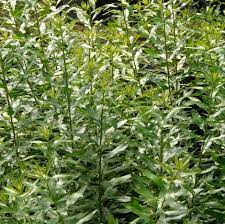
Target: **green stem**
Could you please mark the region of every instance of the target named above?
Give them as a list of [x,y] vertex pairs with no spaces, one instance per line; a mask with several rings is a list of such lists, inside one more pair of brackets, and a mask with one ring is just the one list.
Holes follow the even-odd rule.
[[163,139],[164,137],[162,133],[162,129],[161,127],[160,141],[160,159],[159,157],[160,163],[160,174],[162,177],[163,171],[162,166],[163,162],[163,158],[164,148]]
[[48,191],[49,191],[50,196],[54,205],[56,209],[56,212],[59,218],[59,222],[62,224],[65,224],[64,218],[63,217],[59,211],[59,208],[56,200],[55,199],[55,198],[52,192],[50,186],[49,188],[48,179],[46,182]]
[[[176,33],[176,24],[175,15],[174,8],[174,4],[173,0],[172,1],[172,19],[173,23],[172,21],[173,25],[173,38],[175,48],[176,46],[176,42],[177,38]],[[178,67],[177,58],[175,54],[175,69],[176,85],[176,90],[178,90],[178,79],[177,81],[178,73]]]
[[[41,31],[40,30],[40,22],[37,10],[36,5],[34,7],[36,22],[38,32],[39,38],[42,39]],[[41,48],[42,46],[42,40],[41,40],[40,45],[41,43]]]
[[51,81],[49,75],[51,74],[50,70],[48,66],[48,64],[46,64],[45,60],[49,60],[46,57],[45,53],[44,44],[43,35],[41,34],[40,25],[40,21],[36,5],[34,7],[35,16],[36,20],[36,24],[38,32],[39,40],[40,38],[41,55],[39,57],[40,60],[43,66],[42,66],[41,70],[43,75],[47,75],[47,77],[48,83],[51,89],[53,89],[54,92],[55,90],[52,86]]
[[[90,71],[88,71],[91,84],[90,88],[91,88],[90,94],[92,94],[93,90],[93,87],[92,74],[91,70],[92,72],[92,64],[91,53],[91,49],[88,49],[88,59],[89,65],[90,67],[91,66],[90,68],[89,66],[89,70]],[[91,38],[92,37],[88,36],[88,42],[89,46],[92,46],[93,48],[92,43]],[[92,96],[91,98],[91,104],[92,102]]]
[[[71,93],[69,88],[68,73],[66,59],[66,53],[64,48],[63,33],[62,28],[62,24],[60,21],[60,33],[62,49],[63,58],[64,76],[64,82],[65,94],[67,101],[67,108],[69,123],[70,134],[71,140],[73,140],[73,128],[72,123],[71,106]],[[72,149],[73,147],[74,149],[74,145],[72,141]]]
[[20,60],[18,58],[18,62],[25,76],[25,78],[27,82],[33,97],[36,104],[38,104],[38,102],[37,97],[36,97],[31,83],[28,77],[28,74],[26,70],[23,66]]
[[10,3],[8,4],[9,6],[10,12],[12,16],[15,26],[15,27],[18,31],[19,26],[17,22],[16,18],[14,14],[14,12]]
[[114,56],[113,58],[113,54],[112,52],[110,60],[111,68],[111,78],[113,82],[114,76],[114,66],[113,62]]
[[[31,84],[28,78],[27,73],[22,64],[20,60],[18,59],[17,59],[21,68],[23,72],[26,77],[26,79],[32,94],[36,104],[38,103],[37,99],[35,95]],[[11,5],[9,3],[10,11],[11,9],[11,13],[13,16],[14,21],[17,31],[18,29],[18,23],[14,15]],[[36,6],[35,8],[36,16],[37,16]],[[40,29],[39,32],[40,34]]]
[[[15,126],[13,121],[12,108],[10,100],[9,91],[7,84],[6,76],[6,72],[5,68],[4,63],[1,52],[0,53],[0,61],[2,73],[3,79],[4,84],[3,82],[3,84],[6,96],[7,103],[9,111],[10,121],[10,123],[13,135],[13,143],[15,147],[17,140],[16,135]],[[17,156],[19,156],[18,149],[16,152]]]
[[99,222],[97,223],[101,224],[103,221],[103,207],[102,203],[103,189],[103,177],[102,160],[102,152],[103,154],[102,148],[103,130],[103,126],[104,110],[105,92],[103,92],[102,101],[102,108],[100,116],[100,130],[99,139],[99,143],[98,164],[98,173],[99,177],[98,184],[98,200],[99,218]]
[[135,62],[135,58],[131,43],[129,37],[130,34],[129,33],[128,22],[127,22],[124,10],[124,7],[122,6],[123,17],[125,26],[126,33],[127,45],[130,49],[132,52],[131,51],[132,55],[133,67],[132,66],[135,78],[138,78],[137,66]]
[[169,89],[169,93],[171,93],[171,83],[169,64],[169,58],[168,54],[167,41],[166,26],[166,16],[165,18],[163,3],[162,6],[162,13],[163,27],[164,43],[164,47],[166,59],[166,65],[167,81]]

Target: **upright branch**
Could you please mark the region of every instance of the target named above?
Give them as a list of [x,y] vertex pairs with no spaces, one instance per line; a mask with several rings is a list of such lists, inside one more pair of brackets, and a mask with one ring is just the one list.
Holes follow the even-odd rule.
[[38,32],[39,38],[41,39],[40,44],[42,48],[43,43],[42,40],[42,36],[40,28],[40,21],[37,9],[36,4],[34,7],[35,14],[36,24]]
[[103,189],[103,176],[102,159],[102,154],[103,152],[102,147],[103,131],[103,127],[104,111],[105,93],[106,92],[103,92],[102,101],[102,107],[100,117],[100,126],[99,139],[99,143],[98,160],[98,177],[99,175],[98,184],[98,202],[99,218],[99,222],[97,223],[101,224],[103,221],[103,207],[102,203]]
[[[28,84],[31,91],[31,92],[36,104],[38,103],[37,98],[34,93],[34,91],[32,85],[29,80],[28,75],[27,77],[27,72],[19,58],[17,58],[17,60],[26,78],[25,78]],[[11,6],[11,4],[9,4],[10,11],[13,18],[14,24],[17,31],[19,30],[19,23],[14,15],[14,12]],[[39,34],[40,36],[39,21],[37,11],[36,6],[35,9],[35,15],[38,22],[37,23]]]
[[123,20],[124,20],[126,35],[127,44],[128,48],[130,48],[132,56],[133,66],[133,70],[135,78],[138,78],[137,66],[135,60],[135,56],[133,51],[132,46],[130,39],[129,26],[128,19],[128,15],[125,14],[125,9],[127,9],[123,7],[123,4],[122,6]]
[[27,67],[26,69],[24,65],[23,67],[23,65],[19,58],[17,60],[21,68],[26,80],[29,87],[32,95],[34,99],[36,105],[37,103],[38,105],[38,100],[35,94],[34,90],[32,86],[32,84],[29,79],[28,76]]
[[61,214],[59,210],[59,207],[56,199],[53,192],[52,191],[51,187],[49,185],[48,180],[46,180],[47,190],[48,188],[49,194],[55,207],[57,215],[58,215],[59,219],[59,223],[61,224],[65,224],[64,218]]
[[169,91],[170,94],[171,92],[171,79],[170,74],[169,59],[168,48],[167,43],[167,39],[166,24],[166,17],[163,4],[162,2],[162,15],[163,29],[164,43],[164,47],[166,62],[166,68],[167,80]]
[[[174,47],[176,47],[176,43],[177,39],[176,30],[177,29],[176,20],[175,8],[173,0],[172,1],[172,21],[173,37]],[[174,59],[175,61],[175,69],[176,85],[176,91],[178,88],[178,83],[177,79],[178,73],[178,66],[176,54]]]
[[113,56],[113,52],[111,52],[110,58],[111,72],[111,79],[113,82],[114,74],[114,66],[113,62],[114,58]]
[[70,136],[72,141],[72,148],[74,147],[73,140],[73,128],[72,123],[71,106],[71,91],[69,87],[69,83],[68,72],[66,60],[66,55],[64,43],[63,36],[62,26],[61,17],[60,19],[60,33],[61,41],[62,55],[63,63],[64,85],[64,91],[67,101],[67,108],[69,123]]
[[160,173],[161,177],[163,173],[163,168],[162,168],[164,157],[164,142],[163,141],[164,137],[162,132],[163,132],[162,126],[160,129],[160,152],[159,156],[160,166]]
[[[8,113],[10,117],[10,123],[12,131],[13,137],[13,143],[15,147],[17,141],[15,127],[13,120],[13,110],[11,105],[10,94],[9,96],[9,91],[6,78],[6,71],[3,58],[1,52],[0,53],[0,61],[1,71],[3,79],[3,84],[6,96],[6,98],[8,109]],[[18,157],[18,150],[17,152],[16,151]]]
[[41,23],[36,3],[34,7],[35,18],[36,22],[37,34],[39,38],[40,45],[40,49],[39,49],[41,54],[40,54],[39,58],[42,64],[41,70],[43,75],[47,75],[48,83],[52,90],[55,92],[55,90],[51,83],[49,75],[52,74],[49,68],[48,63],[46,63],[46,58],[45,51],[44,40],[43,35],[40,28],[41,24]]

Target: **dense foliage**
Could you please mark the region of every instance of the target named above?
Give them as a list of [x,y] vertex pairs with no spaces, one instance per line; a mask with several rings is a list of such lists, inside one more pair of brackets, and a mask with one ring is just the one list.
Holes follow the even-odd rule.
[[[144,0],[140,3],[132,6],[122,0],[122,10],[118,10],[112,5],[105,6],[110,12],[111,18],[108,22],[92,20],[101,10],[95,9],[93,0],[79,7],[69,8],[65,5],[58,8],[54,7],[55,1],[47,0],[38,1],[30,0],[0,0],[0,7],[0,175],[0,223],[67,224],[98,223],[119,224],[181,223],[185,224],[204,223],[225,223],[225,160],[224,156],[225,138],[224,120],[225,116],[225,79],[224,16],[210,7],[200,12],[194,11],[191,1],[181,1],[171,0],[166,2],[150,0]],[[77,14],[77,19],[69,19],[67,13],[72,10]]]

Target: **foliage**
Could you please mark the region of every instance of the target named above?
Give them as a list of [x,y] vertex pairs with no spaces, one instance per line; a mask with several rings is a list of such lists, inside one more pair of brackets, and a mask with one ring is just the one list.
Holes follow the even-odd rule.
[[[28,0],[1,0],[0,25],[0,112],[0,213],[1,223],[72,223],[106,223],[110,224],[125,223],[185,223],[225,223],[224,192],[224,179],[225,171],[224,148],[225,84],[224,73],[224,17],[209,7],[200,13],[193,11],[192,2],[171,0],[166,2],[145,0],[134,5],[130,5],[125,1],[121,1],[121,11],[113,5],[104,6],[101,10],[109,10],[112,19],[107,22],[94,20],[100,10],[95,8],[94,0],[79,7],[68,8],[66,5],[56,8],[51,0],[34,1]],[[69,11],[75,11],[77,19],[68,18]]]

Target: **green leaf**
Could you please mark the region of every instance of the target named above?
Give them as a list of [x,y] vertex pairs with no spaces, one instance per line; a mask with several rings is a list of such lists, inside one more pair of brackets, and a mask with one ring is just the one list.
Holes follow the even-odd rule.
[[206,210],[205,212],[210,215],[218,221],[216,222],[224,223],[225,221],[225,215],[224,211],[222,211],[218,209],[219,210],[215,209],[206,209]]
[[6,192],[8,195],[19,196],[20,194],[21,193],[17,190],[13,188],[7,187],[3,187],[3,188]]
[[125,205],[125,207],[131,211],[136,214],[140,217],[149,222],[149,224],[153,223],[153,218],[152,220],[151,215],[153,216],[153,212],[152,215],[149,210],[150,209],[140,206],[140,204],[137,200],[133,200],[133,201]]
[[90,26],[90,22],[88,18],[87,19],[87,15],[85,15],[85,11],[84,11],[81,9],[77,7],[74,7],[76,11],[77,16],[79,20],[79,21],[88,26]]
[[162,180],[160,176],[157,176],[152,173],[148,170],[144,170],[143,169],[142,174],[151,180],[152,180],[155,185],[161,190],[163,190],[165,188],[165,184],[163,180]]
[[108,159],[113,157],[118,154],[122,152],[126,149],[127,149],[128,145],[127,144],[125,145],[121,144],[123,145],[120,145],[113,150],[109,152],[105,155],[105,158]]
[[134,190],[142,196],[143,196],[143,197],[145,201],[148,205],[150,207],[155,208],[157,207],[158,197],[157,198],[154,194],[154,191],[152,191],[142,184],[140,183],[136,183],[136,186]]
[[84,193],[87,188],[87,186],[82,187],[79,191],[78,191],[68,196],[67,196],[66,200],[67,199],[66,203],[68,207],[69,206],[74,204],[81,198],[82,198]]
[[11,117],[14,113],[14,112],[12,108],[13,107],[8,107],[8,113]]
[[214,161],[215,161],[220,165],[225,166],[225,157],[223,156],[213,156]]
[[108,220],[108,224],[119,224],[118,220],[114,218],[114,216],[110,214]]
[[125,175],[120,177],[112,178],[110,181],[110,182],[113,186],[124,183],[132,181],[131,180],[131,174],[127,174],[129,175]]
[[86,222],[90,221],[97,211],[98,210],[96,210],[92,212],[87,215],[78,221],[76,224],[82,224]]

